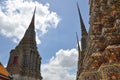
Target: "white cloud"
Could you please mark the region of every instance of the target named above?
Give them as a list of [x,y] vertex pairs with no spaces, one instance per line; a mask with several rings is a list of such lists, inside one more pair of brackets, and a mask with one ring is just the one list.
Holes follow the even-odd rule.
[[49,62],[50,63],[44,64],[42,64],[42,72],[43,80],[75,80],[76,75],[76,71],[77,61],[78,57],[77,59],[78,54],[76,49],[66,50],[60,49],[62,50],[59,50],[56,54],[56,56],[52,57]]
[[[32,0],[6,0],[2,2],[1,1],[0,10],[0,34],[1,34],[7,37],[12,39],[14,42],[18,42],[22,37],[23,36],[25,31],[29,25],[30,22],[32,17],[35,6],[37,7],[36,14],[35,22],[36,30],[39,34],[44,35],[42,34],[48,33],[46,32],[50,29],[48,28],[57,28],[58,22],[59,24],[60,19],[56,13],[57,12],[50,11],[49,9],[50,5],[48,3],[44,5],[36,1],[33,2]],[[40,41],[39,36],[37,34],[37,42],[39,45]]]

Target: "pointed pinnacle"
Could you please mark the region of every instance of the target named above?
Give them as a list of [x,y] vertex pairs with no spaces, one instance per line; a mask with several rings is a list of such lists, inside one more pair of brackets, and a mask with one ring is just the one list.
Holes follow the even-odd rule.
[[32,20],[34,23],[35,18],[36,6],[35,7],[33,15]]
[[78,3],[77,1],[77,7],[80,19],[81,29],[82,33],[82,37],[83,36],[88,34],[85,27],[81,14]]
[[35,17],[36,7],[35,5],[34,14],[33,12],[33,17]]
[[35,21],[35,17],[36,7],[35,7],[32,18],[28,29],[33,29],[34,31],[35,25],[34,26]]

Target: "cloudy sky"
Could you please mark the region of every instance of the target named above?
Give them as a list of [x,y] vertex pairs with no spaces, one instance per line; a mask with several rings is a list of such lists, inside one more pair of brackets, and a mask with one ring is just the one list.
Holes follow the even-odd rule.
[[78,32],[79,38],[81,37],[80,28],[79,18],[77,10],[76,3],[78,1],[85,24],[88,30],[89,25],[88,18],[89,20],[89,15],[88,0],[0,0],[0,63],[1,61],[3,65],[6,65],[8,61],[9,57],[9,52],[10,52],[12,48],[13,50],[23,36],[25,32],[25,31],[28,27],[31,20],[32,16],[35,6],[36,6],[36,16],[35,20],[36,32],[37,33],[36,38],[38,46],[38,50],[42,58],[42,63],[41,68],[43,79],[44,80],[75,80],[77,64],[77,55],[78,57],[77,50],[77,45],[75,33]]

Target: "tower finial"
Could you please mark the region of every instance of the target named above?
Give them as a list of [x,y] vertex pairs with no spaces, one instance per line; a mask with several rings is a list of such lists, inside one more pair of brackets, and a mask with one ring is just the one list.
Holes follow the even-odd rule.
[[82,36],[87,35],[88,34],[85,27],[81,14],[78,3],[77,1],[77,7],[80,19],[81,28]]
[[33,13],[33,16],[30,24],[29,27],[32,26],[34,28],[35,27],[34,23],[35,21],[35,17],[36,7],[36,5]]

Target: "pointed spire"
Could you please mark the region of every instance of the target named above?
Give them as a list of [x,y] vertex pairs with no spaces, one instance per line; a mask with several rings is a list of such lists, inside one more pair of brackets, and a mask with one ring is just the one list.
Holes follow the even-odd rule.
[[35,31],[35,22],[34,24],[35,20],[35,17],[36,7],[35,7],[31,21],[29,26],[25,33],[23,39],[19,42],[22,44],[32,44],[32,43],[36,45],[36,40],[35,36],[36,38]]
[[35,18],[36,6],[33,13],[33,16],[31,22],[29,26],[29,28],[32,27],[30,28],[35,28],[34,21],[35,23]]
[[80,19],[81,26],[82,36],[87,35],[88,34],[85,27],[81,14],[78,3],[77,1],[77,7]]

